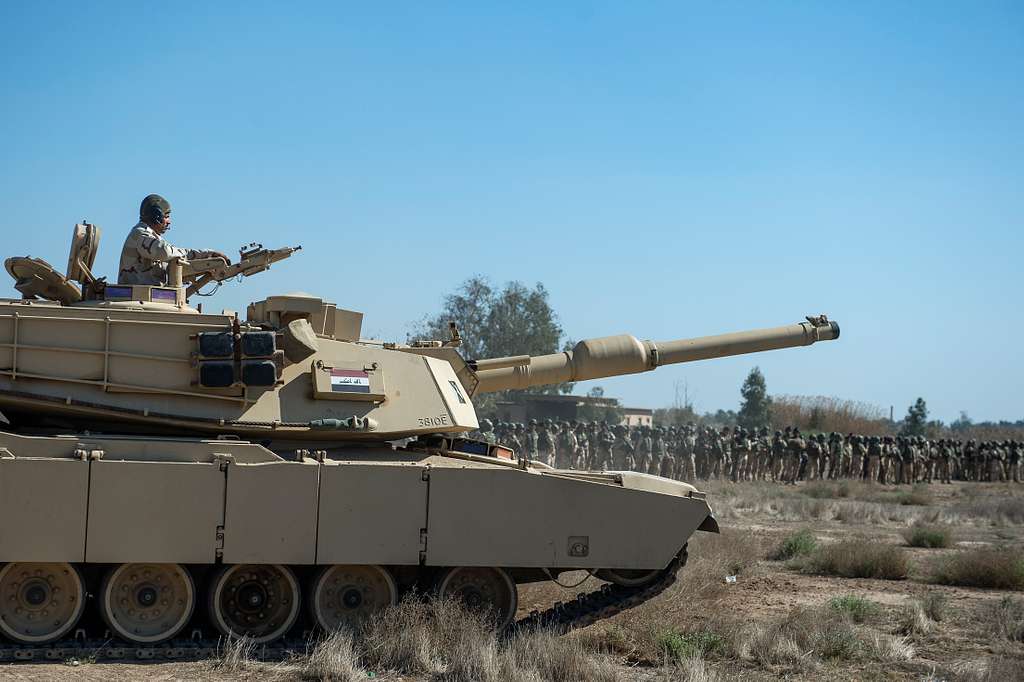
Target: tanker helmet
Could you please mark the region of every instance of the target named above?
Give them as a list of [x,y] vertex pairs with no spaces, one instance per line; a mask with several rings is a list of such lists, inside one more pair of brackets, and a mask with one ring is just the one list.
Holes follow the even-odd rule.
[[160,223],[171,213],[171,207],[168,201],[158,194],[150,194],[144,198],[140,206],[140,218],[148,223]]

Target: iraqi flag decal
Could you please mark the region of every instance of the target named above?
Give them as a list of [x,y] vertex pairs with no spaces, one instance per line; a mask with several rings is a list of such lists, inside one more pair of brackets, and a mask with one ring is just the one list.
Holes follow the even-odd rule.
[[370,393],[370,388],[369,374],[366,371],[335,369],[331,369],[331,388],[332,392],[354,393]]

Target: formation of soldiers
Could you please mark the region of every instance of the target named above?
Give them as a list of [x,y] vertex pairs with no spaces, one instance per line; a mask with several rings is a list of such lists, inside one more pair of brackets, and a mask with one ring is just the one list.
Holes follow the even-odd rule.
[[635,471],[686,481],[701,479],[764,480],[793,483],[797,481],[851,479],[893,484],[969,481],[1021,481],[1021,460],[1024,455],[1024,443],[1015,440],[987,441],[895,436],[868,436],[833,433],[802,434],[798,428],[787,427],[770,433],[768,428],[749,430],[741,427],[679,426],[661,427],[612,425],[602,422],[532,420],[528,423],[502,422],[495,424],[484,418],[475,438],[508,446],[523,456],[559,469]]

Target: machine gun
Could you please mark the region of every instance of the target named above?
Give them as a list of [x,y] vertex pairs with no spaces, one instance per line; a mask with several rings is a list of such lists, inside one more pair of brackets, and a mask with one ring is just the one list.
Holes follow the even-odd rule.
[[[289,257],[294,253],[302,249],[302,245],[277,249],[265,249],[262,244],[252,243],[241,248],[239,262],[229,265],[225,259],[220,257],[201,258],[181,262],[181,282],[176,284],[172,282],[172,286],[183,286],[187,283],[186,298],[199,292],[203,287],[212,282],[218,283],[237,276],[246,277],[265,271],[273,264]],[[174,276],[172,266],[172,281]]]

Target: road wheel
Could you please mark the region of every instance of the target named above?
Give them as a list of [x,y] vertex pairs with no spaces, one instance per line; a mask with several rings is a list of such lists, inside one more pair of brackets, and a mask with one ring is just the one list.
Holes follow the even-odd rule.
[[325,567],[314,579],[310,593],[310,608],[315,620],[320,627],[329,632],[345,627],[356,628],[376,612],[397,603],[397,588],[393,579],[385,568],[371,565],[336,565]]
[[131,642],[153,644],[171,639],[183,629],[191,617],[195,606],[195,589],[191,576],[185,568],[177,564],[123,564],[112,568],[104,579],[100,592],[100,609],[102,618],[114,633]]
[[74,628],[83,612],[85,604],[85,585],[77,569],[69,563],[16,563],[6,564],[0,571],[0,632],[13,641],[25,644],[41,644],[58,640]]
[[626,587],[637,587],[645,585],[652,582],[658,578],[661,573],[660,570],[615,569],[614,569],[601,569],[594,574],[600,579]]
[[507,627],[515,616],[518,602],[516,585],[507,572],[500,568],[482,567],[459,567],[450,569],[444,576],[438,590],[439,597],[457,599],[473,612],[492,614],[499,629]]
[[226,637],[249,637],[257,643],[270,642],[284,636],[294,624],[299,614],[300,594],[298,583],[292,571],[287,566],[244,564],[223,567],[214,576],[209,595],[209,611],[211,620],[218,631]]

